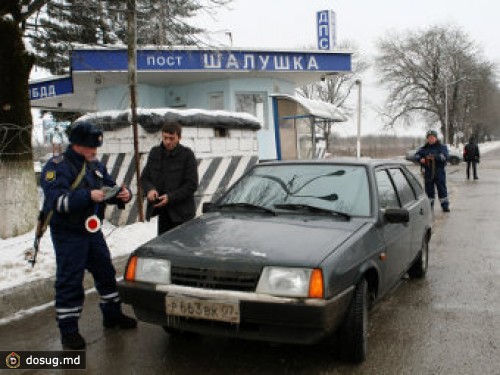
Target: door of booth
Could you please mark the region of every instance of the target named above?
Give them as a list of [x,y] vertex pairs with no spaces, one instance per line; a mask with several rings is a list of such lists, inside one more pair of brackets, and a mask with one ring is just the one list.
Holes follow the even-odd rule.
[[275,122],[276,151],[278,160],[294,160],[313,159],[316,154],[314,123],[314,118],[303,110],[302,106],[294,102],[277,98],[273,98],[274,102]]

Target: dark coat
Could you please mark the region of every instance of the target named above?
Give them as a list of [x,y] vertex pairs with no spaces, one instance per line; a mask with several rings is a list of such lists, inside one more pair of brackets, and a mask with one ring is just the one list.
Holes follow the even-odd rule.
[[52,228],[60,228],[64,230],[75,230],[86,233],[84,224],[86,219],[95,213],[103,220],[105,204],[118,204],[120,208],[124,207],[122,202],[113,198],[99,204],[91,200],[91,190],[100,189],[104,186],[114,187],[116,183],[108,173],[104,165],[98,161],[87,163],[84,177],[76,189],[71,190],[71,186],[81,171],[85,157],[75,152],[70,145],[63,154],[52,158],[48,161],[41,174],[41,184],[45,197],[43,210],[45,214],[53,209],[53,215],[50,224]]
[[479,147],[473,142],[469,142],[464,148],[463,155],[464,161],[469,162],[479,162],[480,156]]
[[[448,156],[448,149],[446,145],[437,142],[432,145],[427,143],[419,149],[415,155],[415,161],[420,162],[421,158],[425,158],[434,157],[434,167],[438,173],[443,172],[447,162]],[[426,177],[432,175],[432,169],[433,171],[432,163],[427,162],[422,166],[424,166]]]
[[180,144],[173,150],[169,152],[165,148],[161,142],[160,145],[153,147],[150,152],[147,163],[143,171],[141,178],[141,183],[143,190],[146,195],[150,190],[155,189],[160,195],[167,194],[168,198],[168,204],[159,211],[159,215],[168,215],[170,219],[173,223],[182,223],[193,218],[196,213],[196,208],[194,198],[194,194],[198,187],[198,179],[197,162],[194,154],[191,149]]

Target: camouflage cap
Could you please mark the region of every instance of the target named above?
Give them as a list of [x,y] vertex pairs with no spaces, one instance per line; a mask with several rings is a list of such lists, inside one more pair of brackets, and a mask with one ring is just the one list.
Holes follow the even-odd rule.
[[426,134],[426,137],[433,136],[437,138],[438,138],[438,135],[437,131],[433,130],[428,130]]

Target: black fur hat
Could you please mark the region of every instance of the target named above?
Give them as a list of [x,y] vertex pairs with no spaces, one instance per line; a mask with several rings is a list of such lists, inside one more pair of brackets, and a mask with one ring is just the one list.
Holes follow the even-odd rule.
[[103,134],[101,130],[97,127],[89,122],[82,121],[84,122],[79,122],[72,125],[69,136],[69,140],[71,144],[75,144],[87,147],[98,147],[102,146],[103,138]]

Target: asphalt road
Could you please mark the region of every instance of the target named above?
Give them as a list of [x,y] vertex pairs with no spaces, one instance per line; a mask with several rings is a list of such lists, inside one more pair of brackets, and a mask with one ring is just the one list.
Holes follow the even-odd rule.
[[[131,332],[103,331],[96,294],[88,294],[81,322],[81,331],[87,340],[87,373],[134,374],[383,374],[500,374],[500,227],[500,149],[484,156],[479,167],[479,181],[465,181],[464,164],[448,167],[448,179],[451,201],[451,213],[444,215],[437,206],[435,212],[435,233],[431,241],[429,272],[426,279],[414,281],[404,279],[395,290],[373,309],[370,315],[369,340],[369,354],[366,362],[358,366],[340,363],[327,344],[311,346],[278,345],[209,337],[171,337],[158,327],[140,323],[138,329]],[[0,350],[14,351],[27,350],[60,350],[60,345],[53,309],[48,308],[40,312],[0,327]],[[16,373],[50,373],[47,371],[17,371]]]

